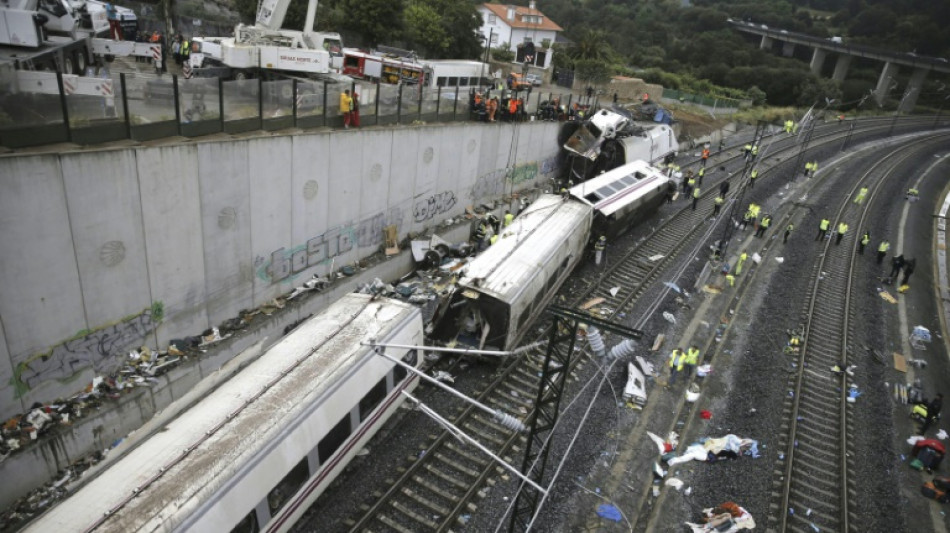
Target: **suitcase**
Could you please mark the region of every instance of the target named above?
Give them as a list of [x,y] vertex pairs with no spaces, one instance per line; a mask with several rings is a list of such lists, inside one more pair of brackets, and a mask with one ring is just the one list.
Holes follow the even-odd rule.
[[917,459],[920,460],[924,467],[931,470],[938,468],[942,458],[942,454],[931,448],[927,448],[925,447],[920,450],[917,455]]
[[936,476],[932,481],[936,488],[943,491],[950,491],[950,477],[942,476]]
[[944,491],[937,488],[933,482],[928,482],[923,484],[920,490],[922,495],[930,499],[932,499],[940,503],[946,503],[950,502],[950,496]]

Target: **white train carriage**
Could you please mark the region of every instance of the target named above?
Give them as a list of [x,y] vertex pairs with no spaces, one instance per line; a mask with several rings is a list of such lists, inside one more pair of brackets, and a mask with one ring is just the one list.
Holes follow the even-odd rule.
[[[287,531],[403,401],[400,391],[413,389],[419,379],[360,343],[371,339],[403,345],[422,345],[423,327],[420,311],[406,303],[352,293],[305,322],[243,370],[82,486],[77,492],[30,524],[28,532],[94,531],[99,532],[164,531],[224,532]],[[414,350],[390,350],[390,354],[416,366],[420,358]]]
[[549,194],[539,197],[507,227],[503,228],[498,241],[466,266],[450,302],[435,331],[434,337],[445,342],[457,342],[464,345],[510,349],[516,346],[526,328],[543,310],[545,306],[582,257],[589,237],[593,211],[591,205]]
[[604,234],[609,240],[620,235],[655,212],[664,199],[672,181],[659,170],[651,166],[645,161],[636,161],[607,172],[571,188],[570,193],[574,198],[591,206],[594,211],[593,228],[591,234],[592,240]]

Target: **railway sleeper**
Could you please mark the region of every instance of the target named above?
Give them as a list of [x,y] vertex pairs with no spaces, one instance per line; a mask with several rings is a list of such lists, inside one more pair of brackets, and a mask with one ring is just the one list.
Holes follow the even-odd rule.
[[482,466],[484,466],[489,463],[489,461],[486,456],[479,454],[477,455],[472,453],[468,450],[463,449],[456,444],[456,442],[450,441],[446,441],[446,447],[455,453],[466,458],[466,459]]
[[454,487],[463,491],[467,491],[469,487],[469,484],[447,474],[431,465],[426,464],[425,469],[432,475],[446,483]]
[[517,382],[527,390],[536,390],[541,379],[535,374],[530,374],[520,369],[509,375],[509,378],[513,381]]
[[495,433],[484,431],[484,428],[475,427],[470,421],[463,424],[463,427],[468,430],[472,434],[478,435],[482,439],[489,441],[495,445],[499,449],[503,447],[505,443],[505,439],[500,438],[493,434]]
[[421,514],[411,509],[403,503],[396,500],[390,500],[389,503],[390,507],[398,511],[399,513],[417,523],[425,526],[430,529],[437,529],[439,525],[438,523],[428,517]]
[[826,484],[828,491],[839,484],[839,481],[834,474],[830,474],[825,465],[814,464],[810,463],[801,463],[797,465],[796,479],[800,479],[803,477],[820,486]]
[[526,387],[516,380],[512,380],[505,384],[514,392],[518,393],[519,397],[528,399],[532,399],[536,396],[537,384],[533,387],[529,386]]
[[442,478],[434,475],[427,475],[423,472],[419,472],[411,477],[412,481],[424,487],[425,489],[433,492],[444,499],[454,503],[458,503],[458,498],[455,491],[465,489],[465,487],[460,487],[450,483]]
[[[490,428],[495,432],[499,434],[503,435],[507,437],[512,434],[512,430],[506,427],[500,425],[493,419],[487,418],[483,415],[479,413],[476,417],[476,421],[480,424],[484,425]],[[517,417],[517,415],[513,413],[508,413],[512,416]]]
[[795,495],[798,500],[813,501],[816,507],[820,507],[827,506],[835,509],[838,501],[837,482],[819,482],[811,476],[797,476],[792,481],[790,488],[791,494]]
[[443,506],[437,504],[431,500],[423,496],[419,493],[407,487],[401,489],[402,493],[420,505],[439,515],[446,516],[451,512],[451,510]]
[[497,395],[510,401],[511,402],[524,407],[528,407],[532,405],[533,402],[527,398],[520,396],[519,392],[517,396],[513,394],[508,390],[500,390],[496,391]]
[[[799,453],[808,453],[808,462],[821,462],[825,468],[825,472],[830,467],[834,472],[838,465],[838,458],[837,449],[831,449],[818,445],[813,444],[808,437],[803,435],[797,438]],[[817,436],[815,440],[821,442],[821,437]]]
[[394,518],[384,514],[380,513],[376,516],[378,521],[395,530],[399,533],[416,533],[416,530],[405,526],[400,523]]
[[444,464],[450,468],[468,476],[477,479],[480,473],[447,457],[443,454],[438,452],[434,454],[437,461]]

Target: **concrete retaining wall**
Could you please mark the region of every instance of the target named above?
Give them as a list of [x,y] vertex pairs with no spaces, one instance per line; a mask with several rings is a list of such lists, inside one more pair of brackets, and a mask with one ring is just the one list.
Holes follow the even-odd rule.
[[[95,376],[115,370],[131,348],[144,344],[165,349],[170,339],[193,335],[288,291],[314,274],[323,274],[376,252],[382,243],[384,226],[396,224],[400,239],[464,212],[465,206],[492,201],[512,192],[545,183],[555,173],[557,123],[529,123],[514,125],[451,124],[310,133],[40,155],[15,155],[0,157],[0,382],[4,387],[0,404],[0,419],[25,411],[33,404],[75,394]],[[152,412],[155,400],[144,400],[143,412]],[[104,445],[114,438],[112,433],[98,437]]]

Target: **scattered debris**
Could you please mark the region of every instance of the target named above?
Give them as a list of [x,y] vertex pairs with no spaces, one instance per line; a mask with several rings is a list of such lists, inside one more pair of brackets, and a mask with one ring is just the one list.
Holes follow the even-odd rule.
[[598,516],[616,522],[620,522],[622,519],[622,515],[619,509],[613,505],[609,504],[602,504],[598,507],[597,512]]
[[679,294],[683,294],[682,290],[677,284],[673,282],[665,281],[664,284],[665,285],[674,291]]
[[670,312],[664,311],[662,315],[664,319],[671,323],[671,324],[675,324],[676,323],[676,319],[675,318]]
[[684,484],[683,481],[677,478],[668,478],[664,484],[673,488],[678,491],[681,490]]
[[651,256],[647,259],[651,262],[655,262],[665,257],[663,254],[657,254],[652,256]]
[[758,450],[758,441],[751,439],[743,438],[730,434],[723,437],[702,439],[697,443],[691,444],[682,455],[670,459],[666,463],[671,466],[692,461],[698,461],[713,462],[724,459],[735,459],[743,455],[755,458],[760,457]]
[[[727,532],[728,533],[744,529],[754,529],[756,526],[753,517],[743,508],[733,502],[725,502],[713,508],[708,508],[703,510],[703,524],[687,523],[693,533]],[[794,513],[790,508],[790,513]]]
[[659,350],[662,346],[665,340],[665,334],[661,333],[662,334],[658,334],[650,350],[655,352]]
[[893,352],[893,365],[896,370],[906,373],[907,371],[907,362],[905,357],[897,352]]
[[585,310],[589,310],[589,309],[606,301],[606,299],[602,297],[595,297],[583,303],[580,307],[580,309]]
[[433,373],[433,378],[440,382],[454,383],[455,379],[452,375],[445,371],[438,370]]
[[883,289],[879,289],[878,294],[879,294],[881,298],[890,303],[895,304],[897,303],[897,300],[887,291]]
[[692,383],[689,388],[686,392],[686,401],[690,403],[694,403],[699,399],[700,395],[700,389],[697,383]]
[[777,262],[780,264],[784,263],[784,257],[775,257],[776,262]]
[[619,292],[621,289],[620,285],[612,288],[609,291],[612,297],[616,297],[616,296]]

